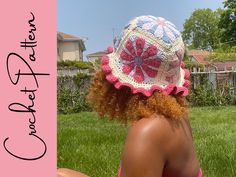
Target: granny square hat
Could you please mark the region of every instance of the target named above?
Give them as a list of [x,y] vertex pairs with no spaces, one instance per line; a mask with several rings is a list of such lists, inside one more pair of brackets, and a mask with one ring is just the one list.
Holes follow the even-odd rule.
[[185,69],[182,61],[185,49],[183,41],[180,32],[176,29],[175,25],[161,17],[147,16],[139,16],[130,21],[130,22],[123,30],[121,37],[117,41],[114,50],[110,48],[108,55],[103,56],[102,61],[102,69],[106,75],[106,79],[118,89],[125,85],[130,88],[133,94],[138,93],[142,93],[146,96],[151,96],[156,89],[166,95],[169,94],[179,94],[183,96],[188,95],[189,80],[186,80],[189,75],[189,71]]

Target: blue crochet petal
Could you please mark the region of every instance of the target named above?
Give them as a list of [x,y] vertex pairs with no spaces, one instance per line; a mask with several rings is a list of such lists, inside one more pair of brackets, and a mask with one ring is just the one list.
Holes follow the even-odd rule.
[[158,25],[154,25],[151,29],[147,30],[154,35],[155,35],[155,31],[157,30]]
[[174,29],[168,28],[174,35],[176,39],[177,38],[180,36],[180,35],[173,30]]
[[148,23],[152,22],[148,20],[139,20],[136,25],[141,28],[142,28],[143,25],[147,23]]
[[170,38],[167,34],[164,28],[163,30],[163,38],[162,36],[163,41],[170,44],[172,40]]

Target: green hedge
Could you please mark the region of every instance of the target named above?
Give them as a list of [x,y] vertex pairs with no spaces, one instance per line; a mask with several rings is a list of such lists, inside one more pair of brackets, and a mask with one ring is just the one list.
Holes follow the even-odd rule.
[[203,66],[205,65],[194,62],[190,61],[184,61],[185,68],[190,69],[188,70],[192,70],[194,68],[198,68],[202,69],[205,67]]
[[211,53],[207,59],[210,61],[229,61],[236,60],[236,53],[221,53],[213,52],[212,55]]
[[[68,114],[73,113],[84,111],[90,111],[91,109],[87,102],[86,101],[86,97],[88,89],[81,91],[80,87],[82,87],[84,83],[85,82],[89,82],[91,76],[83,73],[78,73],[76,76],[72,77],[66,76],[60,77],[58,78],[59,84],[57,92],[57,99],[58,113],[64,114]],[[75,84],[77,87],[76,91],[69,88],[68,88],[64,85],[63,84],[63,80],[68,80],[66,79],[71,79]]]
[[[62,84],[58,87],[57,97],[58,103],[58,112],[64,114],[75,113],[83,111],[90,111],[91,109],[87,102],[86,101],[86,97],[88,90],[88,88],[83,88],[86,89],[82,92],[80,88],[84,86],[85,82],[89,82],[91,78],[90,77],[92,76],[85,74],[81,74],[81,73],[76,76],[72,77],[71,78],[67,76],[59,78],[60,79],[72,79],[75,84],[77,85],[78,89],[74,90],[67,88]],[[207,82],[206,78],[202,78],[202,82],[198,87],[194,89],[193,86],[190,89],[190,93],[187,97],[187,99],[193,107],[194,106],[217,106],[236,105],[236,95],[233,94],[232,91],[228,85],[221,86],[221,87],[217,89],[213,89],[211,85]]]
[[58,68],[66,68],[64,67],[69,68],[85,69],[89,69],[93,67],[93,64],[90,62],[80,61],[76,61],[72,60],[74,61],[68,60],[64,60],[66,61],[58,61],[57,64]]
[[207,60],[212,61],[229,61],[236,60],[236,46],[230,47],[232,46],[226,45],[222,45],[221,47],[217,49],[213,52],[211,53],[207,59]]
[[90,111],[91,109],[87,102],[86,103],[85,97],[86,99],[86,94],[82,93],[78,91],[72,91],[69,89],[67,89],[63,88],[65,89],[60,89],[59,88],[57,97],[58,103],[57,102],[58,109],[58,113],[62,114],[66,114],[75,113],[83,111]]
[[229,85],[225,85],[218,88],[219,89],[214,89],[209,83],[205,82],[204,84],[200,84],[197,88],[193,89],[193,88],[190,89],[190,93],[187,97],[187,100],[190,102],[191,106],[219,106],[236,105],[236,95],[232,93],[232,90],[231,90]]

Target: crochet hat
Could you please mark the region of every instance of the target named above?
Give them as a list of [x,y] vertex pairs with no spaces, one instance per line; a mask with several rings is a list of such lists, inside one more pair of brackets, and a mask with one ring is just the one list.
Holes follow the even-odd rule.
[[118,89],[123,86],[126,86],[130,88],[133,94],[140,92],[147,96],[151,96],[156,89],[164,94],[180,94],[184,96],[188,95],[188,91],[189,81],[185,79],[189,76],[189,71],[185,69],[182,61],[184,54],[184,44],[180,32],[176,29],[175,25],[161,17],[147,16],[141,16],[133,19],[124,29],[120,38],[115,45],[115,49],[108,48],[109,55],[102,56],[102,69],[106,75],[106,79]]

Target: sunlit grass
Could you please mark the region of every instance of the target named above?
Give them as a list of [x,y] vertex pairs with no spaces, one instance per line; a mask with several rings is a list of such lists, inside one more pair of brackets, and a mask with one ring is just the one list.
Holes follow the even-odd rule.
[[[81,171],[93,177],[113,177],[117,176],[117,170],[119,165],[121,153],[128,128],[117,122],[98,119],[95,113],[83,112],[78,114],[64,115],[58,115],[58,167],[66,167]],[[236,107],[223,107],[219,108],[207,107],[203,108],[192,108],[190,111],[190,119],[193,130],[193,134],[198,156],[204,173],[204,177],[236,177]]]

